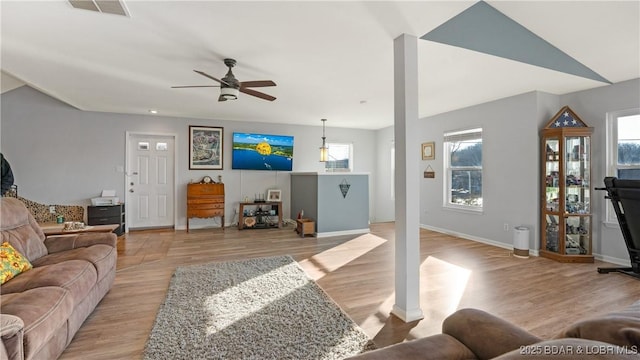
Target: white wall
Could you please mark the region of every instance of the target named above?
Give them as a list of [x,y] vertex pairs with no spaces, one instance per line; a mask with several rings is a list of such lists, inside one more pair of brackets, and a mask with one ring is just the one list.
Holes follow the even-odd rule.
[[394,176],[391,168],[390,168],[392,160],[391,150],[394,146],[394,126],[381,129],[376,132],[376,141],[378,145],[376,148],[376,172],[374,177],[376,178],[375,194],[374,198],[376,202],[374,217],[377,222],[386,222],[395,220],[395,197],[392,195]]
[[[116,169],[125,164],[125,132],[177,134],[177,190],[176,207],[178,218],[177,228],[186,228],[186,184],[191,180],[198,180],[209,174],[215,179],[222,174],[226,195],[226,222],[231,224],[237,204],[245,195],[252,199],[256,193],[265,193],[270,187],[283,189],[283,210],[285,217],[289,217],[289,197],[290,181],[288,172],[232,170],[230,149],[233,131],[294,135],[293,171],[323,171],[323,164],[318,161],[322,132],[320,121],[317,126],[301,126],[252,122],[176,118],[151,115],[134,115],[80,111],[31,88],[24,86],[1,95],[1,150],[11,164],[20,195],[38,202],[49,204],[75,204],[88,205],[92,197],[98,196],[102,189],[115,189],[120,198],[125,199],[125,175]],[[224,171],[188,170],[188,129],[189,125],[224,126]],[[369,155],[375,153],[375,131],[327,127],[327,140],[338,142],[350,142],[354,144],[354,171],[374,173],[375,159]],[[194,219],[192,223],[194,228],[212,221]],[[369,215],[373,217],[373,209]]]
[[[524,225],[531,229],[530,247],[535,248],[538,237],[539,169],[539,144],[538,131],[541,121],[538,114],[538,92],[524,94],[442,114],[422,119],[422,142],[435,141],[436,160],[422,161],[422,173],[430,164],[437,176],[433,179],[421,178],[421,222],[425,227],[458,234],[485,242],[507,245],[513,243],[513,226]],[[458,211],[443,207],[444,197],[444,154],[443,135],[446,131],[483,127],[483,212],[479,213]],[[508,224],[509,230],[504,231],[504,224]],[[421,148],[417,144],[416,152]]]

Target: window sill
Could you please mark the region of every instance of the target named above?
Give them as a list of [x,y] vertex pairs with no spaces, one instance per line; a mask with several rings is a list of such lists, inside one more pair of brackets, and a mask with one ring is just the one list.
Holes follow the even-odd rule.
[[604,221],[603,224],[606,228],[611,228],[620,229],[619,223],[615,222]]
[[462,206],[458,206],[446,204],[447,205],[443,205],[443,209],[446,210],[463,213],[481,215],[483,214],[483,210],[482,208],[472,207]]

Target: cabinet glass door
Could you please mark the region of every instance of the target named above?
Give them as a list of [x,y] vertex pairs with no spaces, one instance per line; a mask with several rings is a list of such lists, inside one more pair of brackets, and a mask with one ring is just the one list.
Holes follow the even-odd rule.
[[566,216],[565,225],[565,233],[564,250],[566,255],[584,255],[589,253],[591,244],[590,203],[590,158],[589,160],[590,148],[589,137],[581,136],[573,136],[565,138],[565,170],[564,168],[566,186],[565,195],[565,212]]
[[564,168],[566,188],[565,199],[565,211],[570,214],[590,214],[590,192],[589,185],[590,181],[589,176],[590,172],[589,145],[589,137],[580,136],[566,137],[565,150],[565,168]]
[[566,220],[566,225],[565,254],[570,255],[583,255],[588,254],[590,246],[590,217],[586,216],[568,216]]
[[559,215],[546,215],[546,225],[545,238],[546,242],[545,246],[546,250],[558,253],[560,248],[559,245],[559,236],[560,232]]
[[546,155],[545,163],[546,189],[546,210],[550,212],[559,212],[559,198],[560,184],[559,165],[560,161],[559,156],[559,148],[560,140],[552,138],[545,141]]

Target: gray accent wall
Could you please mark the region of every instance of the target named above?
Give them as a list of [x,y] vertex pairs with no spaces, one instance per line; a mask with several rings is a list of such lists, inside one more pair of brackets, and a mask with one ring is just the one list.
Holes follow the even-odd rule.
[[[322,173],[291,173],[291,202],[292,214],[297,214],[304,209],[304,218],[309,218],[316,221],[316,233],[335,233],[366,229],[370,228],[368,215],[369,211],[369,174],[337,173],[332,174]],[[349,184],[349,190],[344,198],[340,188],[340,184]]]
[[[225,184],[226,200],[226,223],[230,224],[237,221],[237,204],[246,196],[252,200],[257,193],[265,194],[268,189],[282,189],[284,218],[290,218],[290,177],[288,172],[231,170],[231,145],[233,132],[253,132],[294,136],[294,171],[323,171],[324,164],[318,161],[322,132],[320,119],[317,126],[297,126],[248,121],[179,118],[154,115],[139,115],[93,112],[79,110],[27,86],[23,86],[0,95],[1,111],[0,136],[1,151],[11,163],[20,195],[35,201],[47,204],[70,204],[89,205],[92,197],[97,197],[102,189],[114,189],[123,201],[125,196],[125,174],[120,169],[125,166],[126,132],[176,134],[177,195],[175,200],[177,228],[186,228],[186,184],[193,180],[199,180],[205,175],[211,175],[215,180],[220,174]],[[188,133],[189,125],[224,127],[224,169],[220,171],[188,170]],[[376,165],[374,156],[376,131],[368,130],[326,127],[328,141],[353,143],[354,172],[373,172]],[[212,225],[212,219],[192,219],[193,228]],[[223,106],[226,104],[214,102],[211,106]],[[260,100],[244,99],[247,103]],[[373,211],[367,215],[373,217]]]

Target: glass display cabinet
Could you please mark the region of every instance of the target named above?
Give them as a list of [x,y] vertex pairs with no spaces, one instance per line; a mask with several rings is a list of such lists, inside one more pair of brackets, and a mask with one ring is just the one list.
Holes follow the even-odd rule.
[[588,126],[566,105],[551,119],[541,131],[542,152],[541,159],[542,166],[541,197],[541,241],[540,256],[563,262],[593,262],[592,247],[591,202],[590,177],[591,173],[591,154],[590,141],[593,128]]

